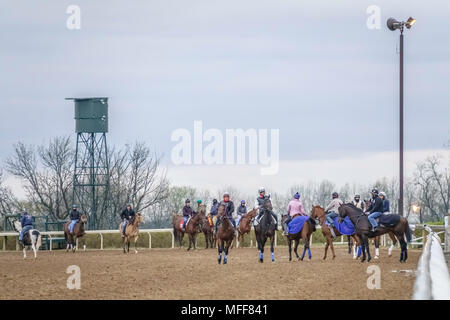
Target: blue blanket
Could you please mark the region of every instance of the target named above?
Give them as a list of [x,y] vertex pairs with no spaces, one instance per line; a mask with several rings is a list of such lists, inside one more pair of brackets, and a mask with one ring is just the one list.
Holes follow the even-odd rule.
[[[334,225],[339,232],[340,233],[343,235],[351,235],[355,233],[354,225],[353,224],[349,218],[347,215],[341,223],[339,223],[339,217],[335,217],[334,220]],[[328,221],[326,224],[329,225]]]
[[304,224],[309,218],[308,216],[296,216],[288,225],[290,235],[291,234],[295,234],[301,231]]

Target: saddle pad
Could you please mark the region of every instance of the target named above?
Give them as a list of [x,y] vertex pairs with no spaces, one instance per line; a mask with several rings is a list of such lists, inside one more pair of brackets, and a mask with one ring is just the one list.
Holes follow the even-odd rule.
[[337,230],[343,235],[351,235],[355,233],[354,225],[353,224],[349,218],[347,215],[341,223],[338,222],[339,218],[337,217],[335,217],[334,222],[334,224]]
[[309,218],[308,216],[296,216],[288,225],[289,233],[291,234],[295,234],[301,231],[304,224]]
[[398,224],[400,220],[400,215],[396,214],[386,214],[388,215],[383,214],[379,217],[378,222],[378,223],[387,226],[394,226]]

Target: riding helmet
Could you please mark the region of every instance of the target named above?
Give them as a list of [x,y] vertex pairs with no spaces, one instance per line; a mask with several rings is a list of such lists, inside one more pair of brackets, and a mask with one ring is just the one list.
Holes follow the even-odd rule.
[[386,197],[386,193],[384,192],[380,192],[380,194],[379,195],[384,197],[385,199]]
[[245,204],[247,202],[245,200],[241,200],[241,204]]
[[202,200],[198,199],[196,202],[199,204],[203,203],[202,202]]
[[258,193],[265,192],[265,188],[263,187],[261,187],[257,190],[260,192]]
[[229,196],[228,197],[230,196],[228,192],[224,192],[223,197]]
[[185,202],[186,203],[190,203],[190,199],[186,199]]
[[337,192],[333,192],[332,196],[333,200],[334,198],[338,198],[339,196]]
[[297,191],[294,195],[295,200],[296,199],[299,199],[300,197],[299,191],[298,193]]
[[372,194],[373,193],[378,195],[379,192],[377,188],[373,188],[372,190]]

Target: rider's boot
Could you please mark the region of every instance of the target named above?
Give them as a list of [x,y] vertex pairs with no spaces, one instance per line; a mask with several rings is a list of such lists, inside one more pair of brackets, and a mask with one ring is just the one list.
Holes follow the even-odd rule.
[[330,229],[329,227],[333,240],[336,236],[334,232],[334,225],[330,225]]

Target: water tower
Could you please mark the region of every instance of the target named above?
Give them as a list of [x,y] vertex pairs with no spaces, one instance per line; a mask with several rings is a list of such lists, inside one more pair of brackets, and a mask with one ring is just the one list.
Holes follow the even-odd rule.
[[97,98],[66,98],[66,100],[74,100],[75,104],[75,115],[77,140],[76,145],[73,187],[73,203],[78,205],[80,211],[89,214],[89,228],[94,229],[98,228],[98,224],[99,214],[108,208],[109,184],[109,168],[108,153],[106,135],[108,131],[108,97],[99,97]]

